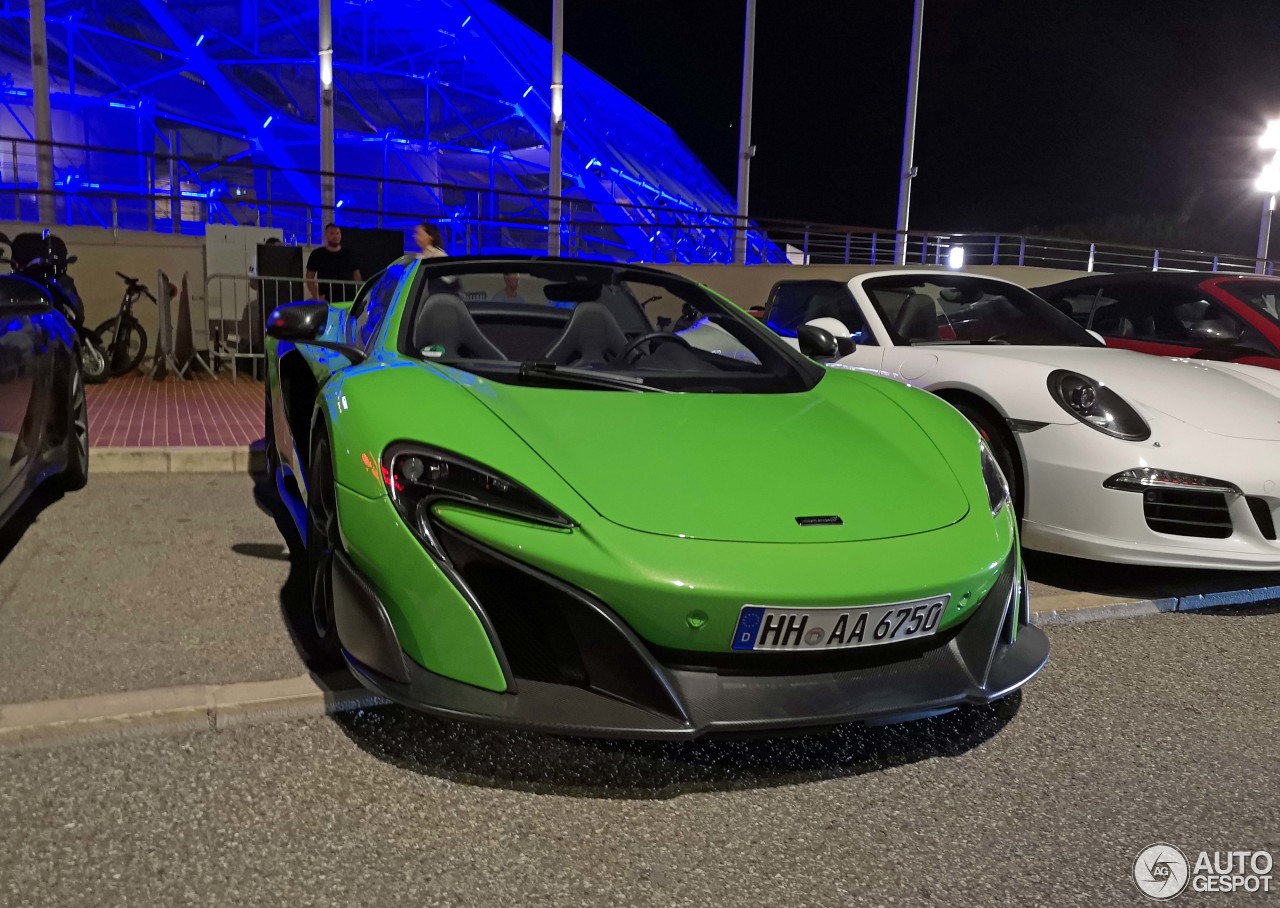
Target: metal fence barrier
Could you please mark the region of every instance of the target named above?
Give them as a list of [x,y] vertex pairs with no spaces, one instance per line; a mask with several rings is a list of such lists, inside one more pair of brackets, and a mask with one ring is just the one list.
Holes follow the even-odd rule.
[[[216,372],[229,367],[234,382],[240,371],[247,371],[259,380],[265,377],[265,327],[268,315],[278,304],[309,298],[304,277],[256,277],[245,274],[214,273],[206,277],[205,294],[211,364]],[[319,281],[341,289],[343,299],[352,299],[359,287],[360,281]]]

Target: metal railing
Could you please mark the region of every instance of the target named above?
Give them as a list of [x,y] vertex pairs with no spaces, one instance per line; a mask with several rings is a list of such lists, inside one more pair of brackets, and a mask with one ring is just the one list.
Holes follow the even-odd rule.
[[[762,218],[745,225],[733,213],[704,211],[678,205],[642,206],[620,201],[603,202],[565,196],[559,225],[563,255],[640,262],[731,262],[736,236],[746,232],[749,262],[873,265],[892,265],[900,242],[908,265],[948,266],[956,249],[963,249],[963,265],[1013,265],[1082,271],[1191,270],[1273,274],[1278,260],[1231,253],[1130,245],[1021,234],[909,231]],[[243,224],[280,229],[289,243],[319,243],[325,217],[320,207],[297,194],[299,180],[319,184],[320,172],[267,167],[245,157],[217,160],[55,142],[55,162],[59,175],[54,191],[58,224],[86,224],[104,228],[201,235],[208,224]],[[547,199],[500,188],[337,173],[338,220],[344,224],[408,230],[424,218],[438,223],[452,254],[500,252],[540,253],[547,249]],[[39,191],[35,184],[35,141],[21,138],[0,138],[0,220],[39,222]]]
[[[304,276],[288,277],[257,277],[245,274],[217,273],[206,276],[204,291],[205,311],[208,323],[210,360],[215,372],[229,367],[234,381],[242,367],[261,379],[265,356],[265,326],[268,313],[279,304],[309,297]],[[355,281],[322,280],[317,283],[338,288],[343,299],[353,298],[361,283]]]
[[[903,236],[906,266],[1013,266],[1051,268],[1087,272],[1114,272],[1139,270],[1206,271],[1240,274],[1261,272],[1273,275],[1279,259],[1260,260],[1247,255],[1175,248],[1147,247],[1020,234],[982,233],[943,233],[911,230]],[[763,220],[757,222],[772,241],[793,252],[792,261],[813,264],[894,265],[899,236],[894,230]],[[961,249],[958,262],[951,257]]]

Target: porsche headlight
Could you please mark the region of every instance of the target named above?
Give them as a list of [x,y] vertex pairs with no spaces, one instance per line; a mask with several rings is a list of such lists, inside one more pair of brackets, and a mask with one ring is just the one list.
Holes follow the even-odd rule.
[[1011,502],[1011,493],[1007,479],[986,442],[980,440],[982,471],[992,516],[996,516],[1004,506]]
[[431,509],[438,501],[451,502],[532,522],[567,528],[574,525],[572,521],[541,498],[508,477],[454,454],[422,446],[397,445],[388,449],[382,460],[383,476],[393,502],[407,525],[429,544],[436,548],[430,522]]
[[1128,441],[1143,441],[1150,437],[1150,428],[1139,414],[1117,394],[1103,384],[1087,377],[1067,370],[1055,370],[1048,376],[1048,389],[1054,400],[1065,410],[1081,422],[1103,433]]

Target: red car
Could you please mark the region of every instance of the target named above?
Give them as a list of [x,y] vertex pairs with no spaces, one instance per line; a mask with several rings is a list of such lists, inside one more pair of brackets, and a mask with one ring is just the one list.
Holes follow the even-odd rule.
[[1104,338],[1108,346],[1125,348],[1157,355],[1228,361],[1280,369],[1280,278],[1184,272],[1137,272],[1111,275],[1093,275],[1038,288],[1032,291]]

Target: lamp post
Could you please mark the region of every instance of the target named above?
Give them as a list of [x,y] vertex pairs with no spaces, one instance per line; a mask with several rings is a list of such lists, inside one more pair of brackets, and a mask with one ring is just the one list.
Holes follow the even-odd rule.
[[1261,274],[1266,272],[1272,219],[1276,208],[1277,195],[1280,191],[1280,120],[1273,120],[1268,123],[1259,143],[1261,148],[1274,152],[1272,159],[1265,165],[1255,183],[1256,190],[1266,193],[1259,232],[1255,273]]
[[895,265],[905,265],[907,251],[910,202],[912,181],[918,173],[914,161],[914,150],[917,102],[921,53],[923,0],[915,0],[914,7],[907,104],[904,133],[895,242]]
[[563,177],[562,150],[565,125],[563,117],[563,40],[564,0],[553,0],[552,19],[552,59],[550,92],[551,110],[551,125],[549,147],[548,228],[548,255],[558,257],[561,253],[561,236]]

